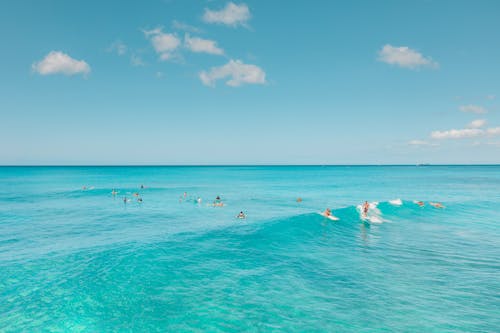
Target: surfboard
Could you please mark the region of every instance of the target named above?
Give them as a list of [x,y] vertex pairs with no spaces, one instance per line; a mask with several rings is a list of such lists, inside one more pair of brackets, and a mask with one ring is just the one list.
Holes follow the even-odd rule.
[[333,221],[337,221],[340,219],[337,217],[332,215],[328,216],[327,216],[322,213],[317,213],[320,215]]

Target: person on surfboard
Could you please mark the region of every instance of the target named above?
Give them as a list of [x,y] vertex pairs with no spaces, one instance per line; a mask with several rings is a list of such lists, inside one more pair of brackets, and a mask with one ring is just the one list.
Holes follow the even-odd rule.
[[363,212],[364,216],[367,216],[368,212],[370,207],[368,201],[365,201],[364,205],[363,203]]

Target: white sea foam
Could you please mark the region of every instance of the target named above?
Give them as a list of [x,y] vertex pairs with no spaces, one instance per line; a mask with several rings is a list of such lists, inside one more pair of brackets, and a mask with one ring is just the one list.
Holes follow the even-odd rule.
[[384,221],[381,216],[382,214],[379,208],[378,207],[379,202],[375,201],[376,202],[370,202],[369,205],[369,209],[367,214],[365,215],[363,211],[362,205],[357,205],[356,207],[359,213],[362,220],[364,220],[368,221],[372,223],[383,223]]
[[400,206],[403,204],[402,200],[398,198],[399,199],[389,200],[389,202],[391,205]]

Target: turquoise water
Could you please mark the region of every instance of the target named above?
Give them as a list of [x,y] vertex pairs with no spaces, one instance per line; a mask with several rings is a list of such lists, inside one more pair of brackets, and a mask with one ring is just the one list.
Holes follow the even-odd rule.
[[[498,209],[500,205],[500,166],[459,166],[319,167],[0,167],[0,332],[109,332],[118,331],[227,332],[238,331],[263,332],[500,332],[500,230]],[[362,222],[356,208],[364,200],[377,201],[381,223]],[[447,208],[419,207],[412,200],[441,201]],[[332,208],[339,221],[331,221],[316,214],[327,207]],[[217,194],[221,196],[224,207],[210,206]],[[244,221],[234,218],[242,210],[248,215]],[[402,206],[392,205],[387,201],[402,198]],[[138,192],[144,202],[137,202],[134,192]],[[111,195],[112,188],[120,192],[115,198]],[[132,201],[123,203],[125,196]]]

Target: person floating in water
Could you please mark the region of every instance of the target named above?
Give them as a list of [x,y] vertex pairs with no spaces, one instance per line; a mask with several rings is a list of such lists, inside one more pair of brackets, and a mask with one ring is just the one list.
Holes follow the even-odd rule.
[[117,192],[114,188],[111,193],[113,196],[117,196],[115,195],[118,194],[118,190]]
[[124,197],[123,200],[123,201],[125,205],[128,201],[127,197]]
[[139,197],[137,200],[140,204],[141,203],[143,202],[143,199]]
[[202,201],[201,197],[198,197],[196,201],[199,205],[200,203],[201,205]]
[[141,184],[140,188],[143,189],[145,188],[143,184]]
[[139,193],[137,192],[135,192],[134,195],[135,197],[139,197]]
[[302,198],[300,197],[298,198],[297,198],[296,202],[299,203],[303,202],[302,201]]
[[433,202],[429,202],[430,205],[436,208],[445,208],[445,206],[440,203],[436,202],[437,203]]
[[245,219],[246,217],[246,215],[242,212],[244,211],[240,211],[240,212],[237,216],[237,218],[241,219]]
[[220,196],[218,195],[213,203],[214,206],[220,207],[224,206],[223,202],[221,200]]
[[421,207],[425,207],[423,206],[425,205],[423,201],[418,201],[415,203]]

